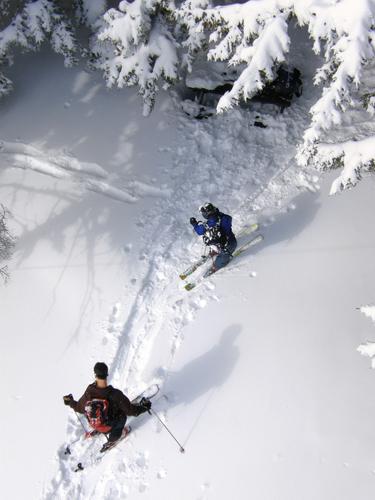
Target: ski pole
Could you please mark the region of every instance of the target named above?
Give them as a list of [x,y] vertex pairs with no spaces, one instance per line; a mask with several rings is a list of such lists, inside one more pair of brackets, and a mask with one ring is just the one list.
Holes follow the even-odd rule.
[[[71,450],[70,447],[78,441],[79,441],[80,438],[78,436],[78,438],[67,445],[65,451],[64,450],[64,455],[69,455],[71,454]],[[86,436],[87,432],[87,431],[81,420],[78,415],[76,411],[74,409],[74,412],[79,422],[85,433]]]
[[75,416],[76,414],[77,419],[79,422],[85,433],[86,435],[87,431],[81,420],[78,415],[78,414],[74,409]]
[[168,432],[180,447],[179,451],[182,453],[185,453],[185,449],[184,448],[176,438],[167,426],[162,420],[156,412],[155,412],[151,407],[149,411],[155,416]]

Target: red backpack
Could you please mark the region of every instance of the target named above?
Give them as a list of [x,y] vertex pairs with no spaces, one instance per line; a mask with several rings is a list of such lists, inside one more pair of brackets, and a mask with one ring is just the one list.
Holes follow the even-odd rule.
[[108,410],[109,404],[108,400],[104,399],[92,399],[86,403],[85,408],[85,414],[88,420],[91,427],[99,432],[103,433],[107,433],[111,430],[111,426],[108,425]]

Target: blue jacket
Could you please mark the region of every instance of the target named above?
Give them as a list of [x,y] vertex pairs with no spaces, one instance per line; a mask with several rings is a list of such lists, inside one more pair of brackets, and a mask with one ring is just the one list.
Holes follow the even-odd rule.
[[220,241],[204,242],[207,244],[213,244],[218,243],[224,245],[229,239],[234,238],[234,234],[232,230],[232,216],[219,212],[218,213],[208,218],[205,223],[200,222],[195,225],[194,229],[197,234],[201,236],[208,235],[213,231],[216,226],[219,230],[221,236]]

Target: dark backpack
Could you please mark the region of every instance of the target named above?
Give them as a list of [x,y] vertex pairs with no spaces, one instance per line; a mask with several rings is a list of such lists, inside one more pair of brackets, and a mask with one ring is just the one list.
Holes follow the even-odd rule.
[[104,399],[92,399],[86,403],[85,408],[85,414],[91,427],[99,432],[106,433],[110,431],[112,427],[108,423],[109,404],[108,400]]
[[214,227],[209,227],[206,222],[205,227],[206,231],[203,237],[204,245],[215,245],[220,248],[224,248],[228,240],[227,236],[224,232],[221,227],[221,221],[224,214],[218,211],[217,212],[217,221]]

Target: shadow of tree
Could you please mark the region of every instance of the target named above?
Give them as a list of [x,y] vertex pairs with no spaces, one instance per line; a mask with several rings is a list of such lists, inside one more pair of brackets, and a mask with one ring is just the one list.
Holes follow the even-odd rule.
[[[120,203],[88,192],[82,193],[64,191],[59,185],[55,188],[38,188],[31,186],[26,187],[20,183],[13,183],[4,186],[12,191],[15,200],[26,189],[29,198],[35,196],[53,200],[48,207],[42,221],[32,219],[33,215],[24,208],[28,222],[22,221],[22,213],[15,216],[15,221],[23,229],[18,239],[12,265],[13,272],[35,269],[54,271],[55,281],[51,289],[51,300],[46,305],[45,318],[50,314],[57,300],[58,290],[68,270],[80,268],[83,278],[74,291],[80,304],[78,308],[79,314],[77,325],[71,335],[64,352],[79,335],[84,319],[94,305],[93,294],[100,300],[102,292],[97,283],[97,267],[99,258],[102,265],[111,266],[113,261],[116,266],[122,257],[123,244],[129,241],[130,228],[125,228],[123,223],[124,211],[133,210],[133,206]],[[36,250],[41,241],[48,242],[58,255],[56,265],[50,260],[44,264],[40,260],[40,255]],[[27,260],[35,254],[39,260],[34,263]],[[104,241],[106,245],[100,245]]]

